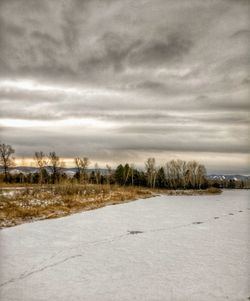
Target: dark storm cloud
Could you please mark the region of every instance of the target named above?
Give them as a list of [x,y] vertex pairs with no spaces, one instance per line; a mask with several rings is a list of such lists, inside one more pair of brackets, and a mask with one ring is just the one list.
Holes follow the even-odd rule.
[[243,0],[214,0],[208,1],[190,0],[122,1],[102,0],[37,1],[33,0],[0,0],[0,122],[2,139],[14,145],[19,151],[18,155],[28,156],[37,149],[63,149],[62,156],[72,156],[72,144],[77,155],[84,151],[99,160],[103,155],[109,158],[125,158],[143,160],[140,153],[189,152],[195,155],[206,152],[245,155],[249,149],[249,86],[250,54],[249,26],[250,2]]

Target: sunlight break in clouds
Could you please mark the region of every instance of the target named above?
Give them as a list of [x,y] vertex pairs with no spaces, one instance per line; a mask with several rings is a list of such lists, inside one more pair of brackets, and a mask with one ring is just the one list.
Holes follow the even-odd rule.
[[30,80],[4,80],[0,81],[0,91],[4,91],[8,92],[15,91],[22,92],[20,91],[27,92],[42,92],[60,94],[68,94],[71,96],[111,96],[118,93],[115,93],[115,91],[109,91],[104,89],[92,88],[94,89],[89,88],[79,87],[67,87],[60,85],[52,85],[44,84]]
[[27,128],[41,128],[41,127],[50,129],[54,127],[55,128],[59,127],[66,130],[69,128],[67,127],[74,128],[78,129],[76,128],[82,127],[91,128],[91,130],[112,129],[115,125],[113,124],[108,122],[104,122],[100,120],[88,118],[81,119],[79,118],[73,118],[69,119],[52,121],[31,120],[11,119],[1,119],[0,122],[0,126],[5,127],[21,128],[24,130]]

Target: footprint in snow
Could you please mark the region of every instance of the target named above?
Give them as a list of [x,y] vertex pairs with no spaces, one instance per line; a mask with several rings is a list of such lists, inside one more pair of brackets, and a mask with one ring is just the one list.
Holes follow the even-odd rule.
[[241,210],[237,211],[240,212],[244,212]]
[[204,223],[199,221],[197,222],[193,222],[193,224],[202,224]]
[[142,231],[128,231],[128,234],[135,235],[136,234],[140,234],[144,232]]
[[219,217],[214,217],[214,219],[219,219]]
[[233,213],[229,213],[228,215],[235,215]]

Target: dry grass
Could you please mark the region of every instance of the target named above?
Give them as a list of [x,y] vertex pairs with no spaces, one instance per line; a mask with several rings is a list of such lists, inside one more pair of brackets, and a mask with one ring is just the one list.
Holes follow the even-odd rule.
[[222,189],[214,187],[211,187],[207,189],[207,193],[210,194],[221,194],[222,193]]
[[156,194],[157,193],[168,195],[187,195],[191,196],[196,195],[203,195],[214,194],[218,194],[222,193],[222,190],[218,188],[210,187],[210,188],[202,190],[198,189],[187,189],[185,190],[181,189],[177,190],[165,189],[155,189],[153,190]]
[[119,204],[141,198],[145,198],[153,196],[157,194],[176,195],[197,195],[221,193],[221,190],[216,188],[210,188],[207,190],[176,190],[156,189],[149,191],[148,189],[140,187],[123,187],[112,185],[93,185],[64,184],[60,185],[54,185],[14,187],[8,186],[0,190],[0,228],[8,227],[30,221],[49,218],[54,218],[64,216],[72,213],[94,209],[109,205]]
[[152,196],[152,194],[148,189],[133,187],[123,187],[104,185],[75,185],[70,184],[66,185],[60,185],[36,187],[24,187],[24,189],[18,189],[13,192],[9,190],[3,191],[0,195],[0,228],[13,226],[24,222],[42,219],[60,217],[73,213],[83,211],[99,208],[107,205],[123,203],[140,198],[144,198]]

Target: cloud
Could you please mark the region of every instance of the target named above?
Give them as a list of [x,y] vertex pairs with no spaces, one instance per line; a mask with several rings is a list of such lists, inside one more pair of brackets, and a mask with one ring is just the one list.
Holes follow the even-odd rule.
[[147,67],[156,68],[160,66],[168,65],[170,63],[172,64],[181,60],[183,56],[187,54],[192,45],[192,41],[188,40],[187,38],[183,38],[178,34],[173,34],[168,37],[164,39],[164,38],[159,41],[151,41],[135,50],[134,52],[130,53],[130,57],[129,60],[131,65]]
[[[249,150],[249,80],[250,76],[249,37],[249,1],[228,1],[224,0],[208,1],[186,0],[181,1],[163,0],[152,1],[108,0],[71,0],[67,1],[1,0],[0,5],[0,96],[1,108],[0,113],[1,139],[15,146],[18,156],[31,156],[35,150],[61,150],[64,157],[86,153],[95,160],[137,160],[142,163],[146,155],[158,155],[163,161],[163,156],[178,153],[201,156],[210,163],[209,156],[236,154],[242,158],[239,169],[243,170]],[[225,169],[225,162],[218,159],[218,166]]]

